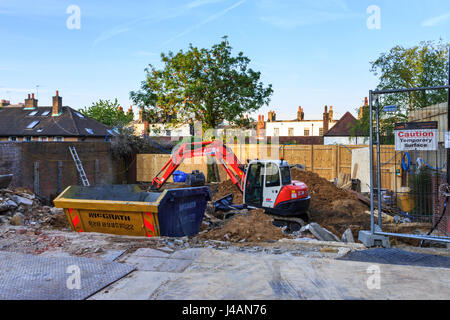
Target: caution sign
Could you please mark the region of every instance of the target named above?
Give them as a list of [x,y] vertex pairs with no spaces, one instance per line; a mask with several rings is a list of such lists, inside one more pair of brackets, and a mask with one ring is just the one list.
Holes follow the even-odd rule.
[[430,122],[421,122],[399,123],[395,123],[395,150],[400,151],[423,150],[425,151],[430,150],[437,150],[438,138],[438,124],[435,120]]

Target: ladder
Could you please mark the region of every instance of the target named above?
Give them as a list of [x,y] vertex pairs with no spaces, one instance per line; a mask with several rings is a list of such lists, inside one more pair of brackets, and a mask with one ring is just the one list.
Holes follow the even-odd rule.
[[83,186],[90,186],[90,184],[86,175],[81,161],[78,156],[77,152],[74,146],[69,146],[69,149],[76,166],[78,172],[80,176]]

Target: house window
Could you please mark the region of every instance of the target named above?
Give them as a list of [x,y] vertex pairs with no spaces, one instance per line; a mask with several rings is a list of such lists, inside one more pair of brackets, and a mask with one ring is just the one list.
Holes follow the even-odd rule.
[[48,110],[46,111],[44,111],[41,116],[45,116],[49,115],[50,111]]
[[37,111],[31,111],[33,112],[29,113],[29,116],[34,116],[39,112]]
[[17,142],[18,140],[16,136],[11,136],[13,137],[9,137],[9,141],[13,142]]
[[323,128],[319,128],[319,135],[322,136],[323,136]]
[[42,136],[44,137],[39,137],[39,141],[46,142],[48,141],[48,137]]
[[64,137],[58,136],[56,137],[54,137],[54,141],[60,142],[64,141]]
[[308,129],[304,129],[304,136],[309,136],[310,134],[310,130]]
[[288,136],[294,136],[294,128],[288,128]]
[[166,136],[171,136],[171,130],[166,130]]
[[32,137],[30,136],[25,136],[24,138],[24,142],[31,142],[32,141]]
[[274,128],[274,136],[279,136],[279,128]]

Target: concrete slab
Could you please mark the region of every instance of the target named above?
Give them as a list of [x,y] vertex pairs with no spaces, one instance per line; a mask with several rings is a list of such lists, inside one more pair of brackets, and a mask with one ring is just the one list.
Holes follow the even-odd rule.
[[174,273],[155,272],[143,271],[135,271],[128,276],[101,291],[88,299],[91,300],[146,300],[160,287],[165,283],[176,278],[178,274]]
[[127,264],[135,266],[139,271],[158,271],[159,266],[166,262],[167,258],[149,257],[145,257],[134,255],[132,255],[128,257],[123,261]]
[[134,256],[153,257],[167,258],[171,255],[169,253],[154,249],[150,248],[140,248],[134,252]]
[[[337,299],[450,299],[450,269],[435,268],[334,260],[335,259],[300,257],[287,255],[257,254],[227,250],[202,249],[179,251],[178,257],[191,257],[195,259],[173,259],[132,256],[130,260],[141,261],[152,261],[154,271],[136,271],[91,298],[96,299],[154,299],[158,300],[171,299],[191,299],[195,300],[228,299],[258,300],[263,299]],[[182,262],[186,262],[186,268],[182,268]],[[144,266],[151,262],[140,262]],[[168,267],[175,266],[173,270]]]
[[181,259],[167,259],[165,262],[158,266],[157,271],[162,272],[171,272],[178,273],[182,272],[188,267],[192,264],[193,260]]
[[194,260],[202,253],[203,249],[204,248],[189,248],[191,249],[186,249],[177,251],[173,253],[170,257],[170,258],[177,259],[181,259]]
[[[450,273],[449,269],[387,265],[381,265],[359,262],[272,255],[263,256],[214,250],[205,250],[189,268],[176,279],[165,284],[163,290],[154,291],[150,299],[197,299],[201,300],[216,299],[450,299]],[[372,281],[374,275],[380,279],[380,289],[374,289]]]

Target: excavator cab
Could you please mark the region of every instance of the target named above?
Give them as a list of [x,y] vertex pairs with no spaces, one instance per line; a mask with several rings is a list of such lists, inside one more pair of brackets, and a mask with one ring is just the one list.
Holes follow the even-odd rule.
[[249,163],[246,173],[244,187],[244,203],[252,207],[263,208],[268,212],[276,215],[289,216],[303,216],[309,208],[310,199],[307,186],[303,183],[298,181],[292,181],[291,178],[290,166],[285,160],[254,160]]

